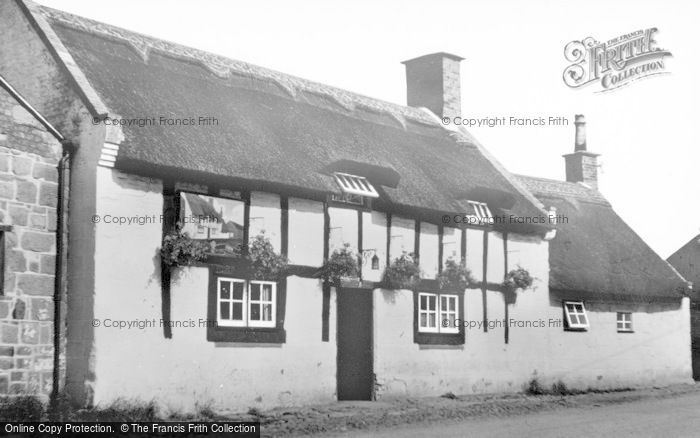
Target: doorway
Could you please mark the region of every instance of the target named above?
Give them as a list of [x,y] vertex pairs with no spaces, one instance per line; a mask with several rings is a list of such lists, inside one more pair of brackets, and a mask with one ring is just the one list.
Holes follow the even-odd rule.
[[337,366],[337,388],[338,400],[372,400],[374,379],[373,366],[373,318],[372,289],[338,288],[337,299],[337,337],[338,343]]

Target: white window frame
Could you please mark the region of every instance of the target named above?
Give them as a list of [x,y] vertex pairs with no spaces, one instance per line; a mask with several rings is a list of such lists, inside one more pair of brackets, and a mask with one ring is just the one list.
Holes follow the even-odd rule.
[[475,214],[477,218],[480,222],[487,222],[489,223],[493,221],[493,217],[491,212],[486,203],[473,201],[468,201],[472,206],[474,210]]
[[[439,295],[432,293],[426,293],[420,292],[418,299],[418,324],[419,332],[434,333],[439,333],[439,324],[438,320],[439,314]],[[430,317],[433,313],[435,317],[435,327],[430,327],[429,325]],[[422,297],[426,297],[427,308],[423,309],[421,305]],[[426,324],[424,327],[421,323],[421,316],[425,314],[426,320]],[[433,310],[430,307],[430,302],[431,298],[434,298],[435,305]]]
[[[245,327],[247,319],[247,285],[245,280],[236,278],[224,277],[219,277],[217,280],[216,303],[216,317],[217,325],[231,327]],[[229,315],[232,316],[233,312],[233,304],[234,302],[242,304],[242,319],[223,319],[221,316],[221,305],[222,301],[227,301],[230,307],[230,311]],[[243,289],[242,300],[233,300],[233,283],[239,283],[243,284]],[[230,299],[221,299],[221,283],[231,283],[230,294]]]
[[[259,327],[274,328],[276,325],[276,306],[277,282],[252,280],[248,285],[248,327]],[[251,307],[254,303],[261,307],[260,314],[262,318],[262,306],[267,304],[271,304],[271,319],[268,321],[263,320],[255,321],[250,319],[251,311]],[[251,295],[251,289],[252,285],[260,285],[260,291],[261,295],[260,300],[253,301]],[[262,300],[262,291],[264,285],[271,285],[271,300]]]
[[[564,310],[567,324],[569,329],[580,329],[587,330],[590,326],[589,321],[585,307],[584,303],[581,301],[564,301]],[[575,316],[576,322],[572,322],[572,316]],[[585,322],[583,324],[580,319],[583,318]],[[576,306],[580,306],[580,310]],[[572,305],[572,308],[568,307]]]
[[[417,317],[418,331],[422,333],[443,333],[450,334],[459,333],[459,326],[454,326],[444,327],[441,322],[445,319],[449,319],[449,315],[454,315],[455,322],[459,316],[459,296],[454,294],[446,294],[423,292],[419,292],[418,297],[418,308]],[[425,315],[427,324],[429,324],[430,315],[435,315],[435,327],[423,326],[421,323],[421,316]],[[448,309],[443,309],[442,302],[444,298],[448,300]],[[427,309],[421,307],[422,297],[426,298]],[[430,301],[432,297],[435,301],[435,305],[434,309],[430,309]],[[454,303],[453,309],[451,310],[450,302]]]
[[364,177],[339,172],[335,172],[334,175],[336,181],[344,193],[354,195],[372,198],[378,198],[379,196],[376,190],[368,180]]
[[617,312],[617,332],[634,332],[633,327],[632,312]]
[[[459,314],[459,296],[452,294],[439,294],[439,320],[438,324],[441,333],[459,333],[459,327],[454,324],[449,325],[446,327],[443,326],[443,320],[449,320],[449,315],[454,315],[454,321],[457,321]],[[443,309],[443,298],[447,299],[447,305],[448,309]],[[450,301],[454,304],[453,310],[450,310]]]
[[[256,280],[248,281],[242,279],[229,277],[218,277],[217,281],[216,300],[216,321],[218,326],[233,327],[276,328],[276,307],[277,283],[269,281],[260,281]],[[271,304],[271,321],[266,321],[262,320],[258,321],[254,321],[250,319],[250,306],[254,304],[261,306],[267,304]],[[253,301],[250,296],[252,284],[260,284],[262,293],[262,285],[271,285],[271,300],[257,300]],[[232,317],[233,311],[233,303],[242,303],[242,319],[223,319],[221,316],[221,302],[228,302],[230,306],[230,314]],[[243,284],[243,293],[242,300],[237,300],[233,298],[233,283]],[[226,299],[222,299],[221,294],[221,283],[231,283],[230,298]]]

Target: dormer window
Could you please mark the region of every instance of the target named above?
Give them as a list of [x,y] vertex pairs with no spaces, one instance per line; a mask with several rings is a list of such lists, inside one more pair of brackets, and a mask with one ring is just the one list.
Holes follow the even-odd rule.
[[351,204],[359,206],[364,206],[365,204],[364,200],[366,199],[361,196],[353,194],[343,193],[333,193],[330,195],[330,199],[335,202],[347,204]]
[[370,198],[378,198],[379,196],[377,192],[370,182],[364,177],[352,175],[344,173],[336,172],[334,176],[343,193],[349,195],[353,195]]
[[564,301],[565,324],[565,328],[569,330],[587,330],[589,327],[589,323],[584,303],[580,301]]
[[474,215],[477,219],[479,223],[493,223],[493,217],[491,212],[486,203],[473,201],[468,201],[473,210]]

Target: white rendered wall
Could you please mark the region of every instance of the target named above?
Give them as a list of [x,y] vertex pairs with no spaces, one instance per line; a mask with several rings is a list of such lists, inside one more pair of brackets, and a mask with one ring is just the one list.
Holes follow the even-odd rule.
[[[285,327],[287,338],[285,344],[231,344],[207,342],[206,327],[197,325],[207,317],[208,269],[198,267],[179,269],[173,276],[171,291],[171,321],[192,323],[195,327],[177,327],[172,329],[172,339],[165,339],[160,324],[162,313],[158,250],[162,234],[160,221],[154,223],[125,225],[97,224],[95,296],[95,318],[102,323],[95,330],[95,403],[106,404],[124,395],[141,400],[155,400],[174,411],[191,411],[203,406],[221,409],[245,410],[253,406],[270,406],[328,402],[335,399],[336,348],[335,343],[335,294],[331,295],[329,325],[331,342],[322,342],[322,288],[319,280],[294,277],[288,278]],[[129,217],[160,216],[163,202],[161,182],[143,179],[100,167],[98,171],[97,213]],[[114,328],[120,322],[154,321],[155,327]],[[313,216],[314,212],[306,211],[304,215]]]

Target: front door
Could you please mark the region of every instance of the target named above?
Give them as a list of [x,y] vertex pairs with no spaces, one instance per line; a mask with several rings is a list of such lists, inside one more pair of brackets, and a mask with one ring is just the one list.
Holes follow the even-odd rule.
[[373,318],[372,291],[367,289],[360,289],[338,288],[337,301],[337,316],[338,343],[337,366],[337,388],[338,400],[371,400],[373,385],[373,353],[372,348]]

